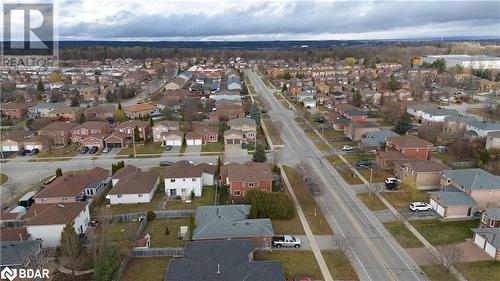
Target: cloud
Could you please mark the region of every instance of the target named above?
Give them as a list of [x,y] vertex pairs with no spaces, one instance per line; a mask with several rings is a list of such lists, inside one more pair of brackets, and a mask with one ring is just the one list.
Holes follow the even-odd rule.
[[465,35],[500,36],[500,1],[324,1],[232,1],[222,0],[198,2],[194,1],[152,1],[98,2],[87,1],[67,2],[60,5],[62,11],[59,30],[61,38],[119,40],[151,39],[166,40],[275,40],[298,39],[344,39],[407,38],[417,37]]

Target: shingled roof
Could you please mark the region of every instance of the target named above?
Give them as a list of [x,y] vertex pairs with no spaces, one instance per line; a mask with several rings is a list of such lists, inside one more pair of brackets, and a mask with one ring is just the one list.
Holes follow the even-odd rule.
[[89,203],[87,202],[66,202],[68,203],[60,204],[51,203],[49,204],[35,204],[31,206],[26,216],[27,221],[25,226],[38,225],[48,225],[65,224],[72,223],[79,214],[86,208]]

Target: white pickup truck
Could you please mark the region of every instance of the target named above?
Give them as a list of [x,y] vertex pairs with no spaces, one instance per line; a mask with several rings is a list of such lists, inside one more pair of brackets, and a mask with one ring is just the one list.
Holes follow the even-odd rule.
[[278,248],[285,247],[291,247],[300,248],[301,246],[301,242],[300,238],[288,235],[283,235],[281,236],[273,236],[272,241],[273,248],[274,247]]

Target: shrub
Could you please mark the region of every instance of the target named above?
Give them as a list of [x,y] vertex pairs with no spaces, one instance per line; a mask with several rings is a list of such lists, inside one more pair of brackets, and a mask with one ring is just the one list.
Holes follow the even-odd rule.
[[264,192],[259,189],[254,189],[247,192],[244,198],[244,202],[251,205],[250,216],[252,218],[267,218],[283,220],[284,219],[292,219],[294,212],[294,208],[293,203],[289,195],[285,193],[275,192]]
[[152,211],[148,211],[147,214],[146,218],[148,222],[149,222],[155,219],[156,218],[156,214]]

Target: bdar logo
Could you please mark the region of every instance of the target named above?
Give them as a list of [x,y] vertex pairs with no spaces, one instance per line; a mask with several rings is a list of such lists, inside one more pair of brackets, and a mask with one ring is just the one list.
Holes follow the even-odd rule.
[[8,267],[6,267],[1,271],[0,276],[1,274],[1,279],[7,279],[11,281],[15,279],[17,276],[17,271],[16,269],[12,269]]

